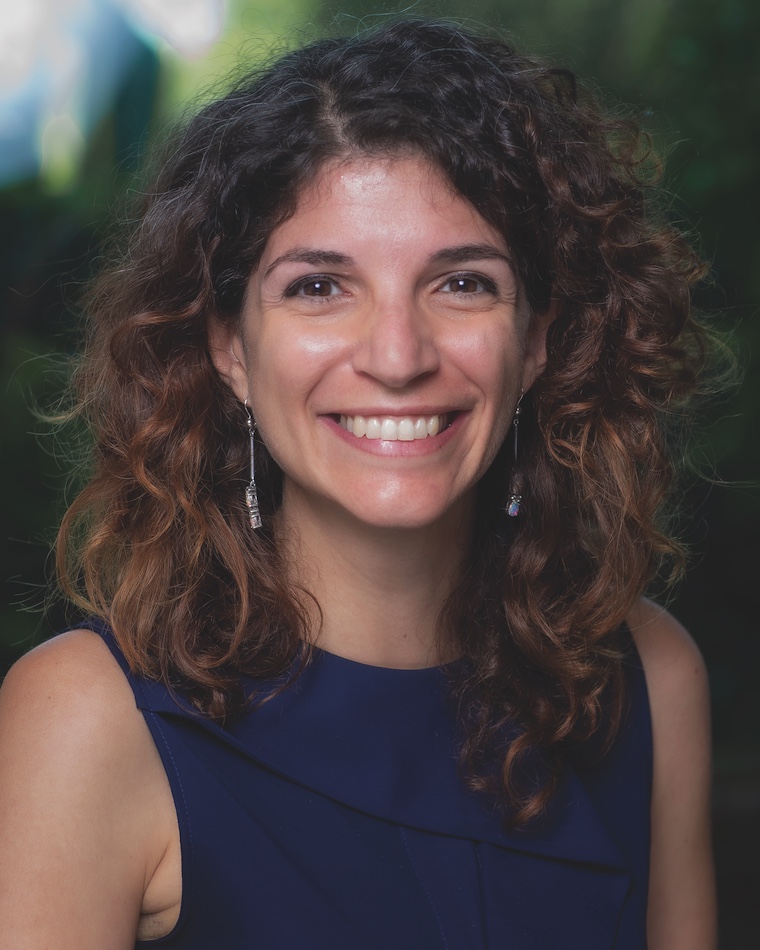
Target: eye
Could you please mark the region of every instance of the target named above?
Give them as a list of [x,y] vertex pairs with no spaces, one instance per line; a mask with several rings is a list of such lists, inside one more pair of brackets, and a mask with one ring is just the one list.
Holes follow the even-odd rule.
[[467,274],[458,274],[447,278],[440,288],[441,292],[462,295],[472,295],[485,293],[490,294],[496,294],[496,289],[495,284],[489,279],[481,275]]
[[297,297],[295,296],[318,298],[325,298],[334,296],[340,293],[340,288],[332,278],[324,276],[312,275],[308,277],[302,278],[290,286],[285,293],[285,297]]

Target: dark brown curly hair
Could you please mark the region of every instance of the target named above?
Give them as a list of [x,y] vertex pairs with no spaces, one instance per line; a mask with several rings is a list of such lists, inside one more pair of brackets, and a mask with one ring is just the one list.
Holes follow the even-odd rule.
[[[648,139],[632,121],[609,114],[569,72],[517,53],[499,38],[479,36],[451,23],[402,18],[352,38],[325,39],[285,55],[200,111],[168,144],[155,181],[144,195],[127,239],[94,283],[86,300],[91,332],[74,380],[77,406],[95,437],[90,481],[64,517],[57,560],[64,590],[81,608],[108,621],[133,669],[182,689],[206,715],[222,721],[246,708],[240,676],[279,677],[303,661],[308,594],[292,590],[273,529],[251,532],[243,502],[247,445],[240,405],[212,365],[207,336],[208,320],[237,321],[246,284],[273,229],[293,212],[299,193],[329,159],[347,155],[420,154],[443,171],[457,191],[506,238],[534,314],[553,310],[546,369],[524,401],[520,462],[525,500],[520,519],[499,518],[509,478],[509,454],[503,449],[480,484],[471,560],[440,616],[440,627],[468,659],[451,683],[463,724],[462,762],[471,786],[499,792],[514,824],[538,815],[557,784],[566,755],[596,733],[612,739],[623,709],[622,647],[615,631],[666,560],[677,565],[683,552],[665,527],[664,511],[674,472],[669,442],[682,426],[710,341],[690,310],[691,289],[704,268],[684,237],[658,211],[652,191],[660,169]],[[260,500],[267,525],[280,501],[281,474],[261,445]],[[538,749],[545,768],[542,782],[526,781],[524,763]],[[498,741],[508,720],[512,724],[507,748]],[[497,753],[502,769],[483,768]]]

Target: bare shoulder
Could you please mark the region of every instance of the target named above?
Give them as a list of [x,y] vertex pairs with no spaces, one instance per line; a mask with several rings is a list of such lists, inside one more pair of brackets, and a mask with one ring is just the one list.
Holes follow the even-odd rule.
[[14,946],[115,947],[132,946],[146,886],[167,844],[160,822],[166,822],[162,796],[164,779],[157,752],[127,681],[103,640],[92,631],[78,630],[57,637],[27,654],[10,670],[0,691],[0,850],[9,859],[0,865],[0,917],[12,921]]
[[20,710],[34,716],[44,709],[62,704],[80,715],[91,705],[97,706],[100,715],[112,708],[124,712],[130,705],[134,706],[131,690],[122,672],[101,637],[91,630],[81,629],[61,634],[35,648],[20,659],[7,674],[0,692],[0,700],[9,711]]
[[648,921],[648,946],[653,950],[714,950],[716,925],[714,881],[710,835],[710,725],[708,680],[704,662],[694,641],[681,624],[666,611],[649,600],[641,600],[628,619],[645,671],[651,709],[654,752],[651,820],[652,824]]
[[652,601],[642,597],[627,619],[643,664],[654,712],[668,702],[668,698],[677,699],[679,705],[689,699],[698,703],[707,702],[707,674],[702,656],[694,640],[678,620],[666,610]]
[[0,690],[0,747],[5,755],[29,755],[35,752],[60,759],[62,767],[76,754],[80,774],[96,771],[106,763],[137,752],[145,740],[144,725],[127,680],[101,637],[89,630],[76,630],[58,636],[36,648],[22,658],[11,668]]
[[644,668],[655,731],[661,734],[680,727],[692,733],[697,726],[699,733],[709,728],[706,721],[709,704],[709,694],[705,664],[698,647],[687,631],[666,609],[642,597],[627,619]]
[[683,782],[692,781],[704,786],[708,783],[710,755],[709,689],[705,665],[698,647],[683,626],[663,608],[649,600],[642,599],[628,619],[643,664],[649,696],[654,742],[655,790],[668,794],[679,789]]
[[90,630],[76,630],[58,636],[36,648],[22,658],[11,668],[0,690],[0,739],[6,752],[22,742],[28,750],[47,748],[47,754],[59,756],[77,751],[80,769],[96,768],[109,759],[114,760],[138,751],[145,743],[146,733],[142,715],[137,709],[132,691],[120,668],[100,636]]

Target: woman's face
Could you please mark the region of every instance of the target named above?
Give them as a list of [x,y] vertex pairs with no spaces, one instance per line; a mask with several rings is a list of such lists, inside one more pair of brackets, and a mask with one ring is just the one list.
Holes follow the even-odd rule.
[[248,398],[265,444],[284,473],[283,509],[324,517],[347,516],[366,525],[414,529],[463,511],[507,434],[521,389],[527,390],[542,367],[545,326],[533,321],[503,238],[463,198],[455,194],[439,170],[420,158],[351,159],[328,165],[300,197],[295,214],[274,231],[247,288],[240,325],[232,331],[217,327],[212,336],[215,362],[241,400]]

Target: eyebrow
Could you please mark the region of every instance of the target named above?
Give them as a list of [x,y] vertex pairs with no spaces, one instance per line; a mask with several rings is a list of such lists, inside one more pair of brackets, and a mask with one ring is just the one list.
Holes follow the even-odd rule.
[[430,259],[431,264],[454,266],[473,260],[497,260],[502,261],[511,267],[512,261],[508,254],[503,250],[492,244],[465,244],[442,249],[432,255]]
[[296,263],[305,263],[317,267],[351,266],[354,262],[351,257],[340,252],[304,247],[296,247],[275,259],[267,268],[264,276],[268,277],[276,267],[283,263],[291,262]]
[[[430,257],[429,264],[437,265],[454,266],[473,260],[499,260],[511,267],[512,261],[508,254],[493,244],[464,244],[440,249]],[[284,263],[304,263],[317,267],[348,267],[354,264],[353,258],[341,252],[307,247],[296,247],[276,258],[266,269],[264,276],[268,277],[276,267]]]

